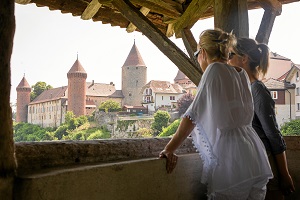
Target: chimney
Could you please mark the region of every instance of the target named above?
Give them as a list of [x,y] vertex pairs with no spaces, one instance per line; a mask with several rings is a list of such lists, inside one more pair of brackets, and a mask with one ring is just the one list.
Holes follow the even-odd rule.
[[93,79],[91,85],[88,86],[88,88],[92,87],[94,85],[94,81]]

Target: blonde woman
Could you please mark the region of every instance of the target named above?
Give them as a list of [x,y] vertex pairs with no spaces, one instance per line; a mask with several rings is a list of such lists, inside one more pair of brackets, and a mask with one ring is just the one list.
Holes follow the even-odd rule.
[[284,195],[288,195],[295,191],[292,178],[289,173],[288,168],[285,151],[286,149],[286,144],[277,125],[274,108],[275,107],[275,103],[271,96],[270,92],[263,83],[259,80],[259,76],[263,77],[267,72],[269,65],[269,49],[267,45],[263,44],[258,44],[255,40],[247,38],[238,38],[236,46],[231,50],[228,63],[234,66],[239,66],[246,70],[250,80],[254,105],[254,117],[252,123],[252,125],[263,142],[268,154],[269,161],[271,165],[274,176],[274,178],[270,180],[267,186],[267,191],[266,200],[284,200]]
[[173,153],[190,134],[203,162],[202,171],[201,182],[207,184],[208,188],[207,194],[209,199],[219,200],[223,199],[234,200],[264,200],[266,191],[266,185],[269,179],[272,178],[272,173],[263,144],[253,129],[251,124],[254,112],[249,80],[246,71],[238,67],[233,67],[227,64],[228,50],[236,41],[234,36],[221,30],[207,30],[201,33],[197,51],[195,55],[204,73],[198,87],[198,91],[194,100],[186,112],[183,116],[181,123],[173,137],[158,157],[167,159],[167,172],[171,173],[176,166],[177,156]]

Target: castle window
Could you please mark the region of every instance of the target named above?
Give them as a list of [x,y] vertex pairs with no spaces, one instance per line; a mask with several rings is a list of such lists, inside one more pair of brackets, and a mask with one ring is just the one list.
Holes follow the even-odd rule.
[[170,100],[175,100],[175,96],[170,96]]
[[163,97],[162,95],[162,99],[163,101]]

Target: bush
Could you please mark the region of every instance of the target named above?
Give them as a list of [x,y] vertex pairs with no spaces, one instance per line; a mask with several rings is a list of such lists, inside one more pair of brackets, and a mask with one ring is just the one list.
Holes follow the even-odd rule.
[[173,136],[171,135],[175,134],[176,131],[180,123],[181,119],[178,119],[176,120],[167,127],[165,128],[163,128],[162,132],[157,136],[159,137],[164,137]]
[[111,137],[109,132],[108,132],[104,130],[99,129],[97,130],[91,134],[89,136],[87,139],[87,140],[100,139],[106,139]]
[[293,120],[289,122],[283,123],[285,124],[281,127],[281,131],[282,135],[287,136],[300,136],[300,121],[298,118],[297,120]]
[[136,133],[136,137],[139,138],[149,138],[153,137],[153,131],[150,129],[144,128],[139,129]]
[[157,135],[162,131],[163,127],[167,127],[170,119],[171,118],[169,113],[168,112],[159,110],[160,111],[157,111],[154,115],[154,121],[151,125],[151,128],[154,132],[155,137]]

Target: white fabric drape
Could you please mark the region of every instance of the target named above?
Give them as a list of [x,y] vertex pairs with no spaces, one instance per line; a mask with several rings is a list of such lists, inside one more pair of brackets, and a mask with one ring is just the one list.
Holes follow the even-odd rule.
[[246,196],[257,179],[261,184],[262,188],[272,176],[271,170],[263,144],[251,125],[254,112],[249,79],[246,73],[242,68],[239,73],[234,67],[221,63],[214,63],[209,65],[205,71],[199,84],[197,94],[193,102],[183,116],[191,119],[195,125],[195,127],[191,134],[195,145],[200,155],[203,162],[203,170],[200,182],[208,184],[208,194],[211,198],[216,192],[233,193],[237,191],[244,193],[235,195]]

